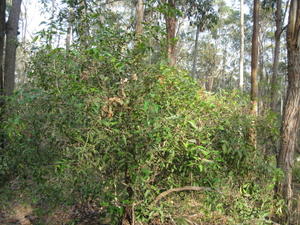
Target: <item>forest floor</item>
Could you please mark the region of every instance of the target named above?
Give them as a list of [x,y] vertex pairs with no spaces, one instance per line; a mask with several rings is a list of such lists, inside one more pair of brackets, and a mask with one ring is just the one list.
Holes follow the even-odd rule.
[[[97,207],[91,203],[72,205],[63,205],[50,208],[47,202],[34,203],[34,199],[33,196],[28,195],[28,190],[22,189],[19,185],[17,181],[13,181],[0,189],[0,225],[65,225],[69,224],[84,225],[111,225],[109,221],[99,220],[101,217],[101,208]],[[298,221],[296,222],[292,222],[293,225],[300,225],[300,183],[295,183],[293,185],[295,197],[297,196],[298,200],[298,205],[294,205],[295,209],[292,221]],[[152,224],[158,225],[162,225],[160,222]]]
[[99,225],[110,224],[99,221],[101,214],[101,209],[92,204],[82,204],[53,206],[54,204],[49,202],[41,201],[39,196],[33,196],[31,191],[22,187],[25,185],[18,182],[20,181],[15,180],[10,182],[3,187],[0,187],[0,225],[65,225],[69,224],[88,225]]
[[85,209],[85,213],[78,211],[78,207],[77,209],[76,206],[69,207],[67,208],[62,206],[47,215],[40,215],[39,217],[37,212],[41,210],[38,206],[33,206],[29,204],[13,202],[9,209],[0,211],[0,225],[61,225],[71,224],[86,225],[102,225],[106,224],[99,221],[99,215],[92,210]]

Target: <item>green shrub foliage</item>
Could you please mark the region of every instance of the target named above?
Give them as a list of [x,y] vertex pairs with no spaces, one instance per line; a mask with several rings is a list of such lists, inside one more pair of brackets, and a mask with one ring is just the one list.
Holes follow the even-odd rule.
[[151,204],[158,194],[171,188],[190,185],[210,187],[221,192],[224,186],[235,188],[257,203],[260,212],[255,212],[247,207],[243,200],[227,204],[223,197],[209,192],[207,201],[216,208],[220,207],[217,202],[223,201],[225,211],[236,210],[241,217],[251,214],[260,215],[266,211],[266,205],[258,204],[266,186],[272,183],[274,172],[248,142],[248,134],[252,119],[248,114],[247,101],[238,92],[208,93],[199,88],[196,82],[183,71],[176,70],[163,64],[147,65],[146,52],[148,48],[145,42],[138,42],[133,48],[130,35],[122,32],[117,33],[103,28],[99,39],[90,44],[88,49],[81,50],[75,46],[67,53],[65,49],[45,47],[34,54],[30,70],[31,82],[20,90],[8,102],[7,110],[8,118],[3,125],[8,144],[1,159],[2,173],[12,176],[17,174],[33,181],[37,184],[37,188],[46,198],[56,196],[54,201],[66,201],[70,202],[93,199],[114,218],[122,215],[124,205],[136,203],[137,219],[150,218]]

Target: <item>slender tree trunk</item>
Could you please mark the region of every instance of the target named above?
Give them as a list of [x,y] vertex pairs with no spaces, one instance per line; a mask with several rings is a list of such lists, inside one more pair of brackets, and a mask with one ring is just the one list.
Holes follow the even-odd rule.
[[[267,79],[266,74],[264,70],[264,64],[265,64],[264,60],[264,56],[263,54],[259,54],[258,74],[259,78],[258,92],[259,93],[258,108],[258,115],[263,115],[264,111],[265,103],[265,97],[264,99],[265,93],[265,88],[266,90],[264,83],[266,80]],[[259,38],[259,50],[260,52],[264,52],[264,45],[263,38],[264,40],[264,35],[261,35]],[[261,27],[260,26],[260,31],[261,31]],[[262,32],[258,32],[261,33],[263,33]]]
[[4,55],[5,37],[5,29],[6,31],[5,24],[5,16],[6,4],[6,0],[0,0],[0,96],[4,95],[3,94],[4,82],[4,68],[3,70],[4,62]]
[[240,68],[239,66],[240,72],[240,77],[239,84],[240,90],[243,90],[244,86],[244,41],[245,37],[244,32],[244,0],[240,0],[240,33],[241,31],[240,40]]
[[22,43],[25,43],[26,42],[26,38],[28,23],[28,16],[27,18],[28,13],[26,12],[28,12],[27,5],[25,4],[23,4],[23,9],[20,19],[22,23],[21,28],[22,26],[22,38],[21,36]]
[[69,51],[71,43],[73,30],[72,28],[73,12],[71,8],[69,9],[68,24],[66,39],[66,50]]
[[227,86],[226,81],[226,70],[227,54],[227,46],[224,46],[223,51],[222,64],[221,77],[220,88],[225,88]]
[[79,36],[80,42],[81,47],[84,49],[88,47],[88,37],[90,36],[89,31],[89,25],[87,21],[87,17],[88,11],[87,13],[88,8],[87,1],[85,0],[81,0],[80,3],[81,8],[82,8],[80,12],[80,23],[78,28],[79,32]]
[[[4,94],[4,55],[5,41],[6,23],[5,25],[6,17],[5,19],[6,4],[6,0],[0,0],[0,122],[3,122],[4,115],[4,111],[5,103],[3,98]],[[2,149],[6,146],[4,146],[5,141],[4,136],[2,131],[0,134],[0,148]]]
[[288,84],[287,95],[284,110],[281,131],[281,143],[279,155],[277,161],[278,167],[282,169],[284,173],[284,179],[278,186],[278,193],[284,197],[287,203],[289,214],[292,209],[292,199],[293,195],[292,186],[292,170],[294,162],[294,154],[297,141],[297,131],[299,130],[300,116],[299,108],[300,104],[300,4],[299,0],[291,0],[290,10],[287,34],[288,65]]
[[139,36],[143,33],[143,29],[144,13],[144,4],[143,0],[137,0],[136,9],[136,35]]
[[272,67],[273,73],[271,83],[271,108],[274,112],[276,109],[277,97],[276,93],[277,85],[278,67],[279,63],[280,51],[280,44],[282,29],[282,0],[276,0],[276,22],[275,41],[275,45],[273,61],[273,69]]
[[[259,24],[259,7],[260,3],[259,0],[254,0],[253,11],[253,31],[252,40],[251,69],[251,113],[254,117],[257,116],[258,112],[258,87],[257,80],[258,64],[259,46],[258,42]],[[250,131],[250,140],[253,146],[256,147],[256,132],[254,127]]]
[[72,28],[70,24],[69,24],[67,29],[66,42],[66,50],[69,51],[71,43],[72,32]]
[[7,26],[6,35],[5,59],[4,70],[4,91],[5,95],[10,95],[13,93],[15,85],[15,74],[16,56],[16,52],[18,41],[17,37],[18,33],[18,26],[21,8],[21,4],[22,0],[13,0],[12,2],[12,6],[8,19],[6,26]]
[[194,47],[193,59],[192,72],[192,77],[195,78],[196,78],[196,67],[198,55],[198,44],[199,36],[201,28],[199,24],[198,23],[196,31],[196,35]]
[[[166,14],[165,15],[166,26],[167,34],[167,54],[168,60],[170,65],[173,66],[176,64],[176,41],[175,39],[176,35],[177,19],[173,12],[170,12],[173,10],[168,10],[170,11]],[[168,7],[171,9],[176,9],[175,0],[168,0]]]

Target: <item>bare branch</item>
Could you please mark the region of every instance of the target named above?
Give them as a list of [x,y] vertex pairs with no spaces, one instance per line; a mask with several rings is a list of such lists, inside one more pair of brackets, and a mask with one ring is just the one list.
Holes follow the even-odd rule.
[[153,204],[155,204],[161,200],[161,199],[174,192],[189,191],[216,191],[208,187],[189,186],[183,186],[185,187],[177,188],[170,189],[166,191],[165,191],[158,195],[154,201],[153,200]]

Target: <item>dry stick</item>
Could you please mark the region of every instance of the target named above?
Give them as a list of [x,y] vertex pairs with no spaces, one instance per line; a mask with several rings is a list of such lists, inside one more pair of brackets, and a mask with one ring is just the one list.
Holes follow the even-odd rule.
[[155,204],[163,198],[170,194],[171,193],[175,192],[188,191],[216,191],[208,187],[204,187],[190,186],[183,186],[185,187],[177,188],[170,189],[166,191],[165,191],[158,195],[154,201],[153,200],[153,204]]
[[132,218],[131,225],[135,225],[135,204],[133,204],[132,207]]

